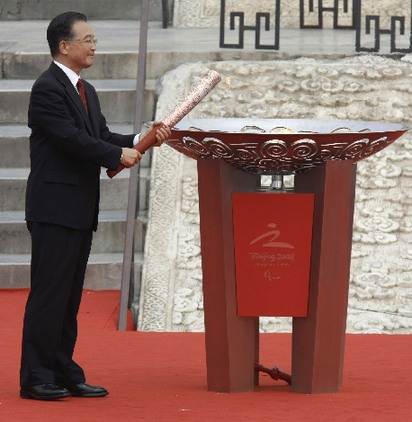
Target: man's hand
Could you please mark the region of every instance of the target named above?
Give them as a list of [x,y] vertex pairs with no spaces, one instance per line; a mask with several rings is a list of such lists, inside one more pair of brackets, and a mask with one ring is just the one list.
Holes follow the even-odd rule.
[[122,148],[122,152],[120,160],[121,164],[127,168],[129,168],[135,165],[142,157],[142,156],[138,150],[131,148]]
[[157,122],[153,123],[152,127],[156,128],[156,136],[157,142],[154,146],[160,146],[163,142],[171,137],[171,131],[169,127],[165,125],[160,122]]

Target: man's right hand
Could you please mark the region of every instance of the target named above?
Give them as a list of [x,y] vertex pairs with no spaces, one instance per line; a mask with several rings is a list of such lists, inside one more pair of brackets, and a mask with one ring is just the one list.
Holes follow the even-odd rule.
[[131,148],[122,148],[122,152],[121,156],[120,161],[122,165],[128,168],[133,167],[142,157],[142,156],[138,150]]

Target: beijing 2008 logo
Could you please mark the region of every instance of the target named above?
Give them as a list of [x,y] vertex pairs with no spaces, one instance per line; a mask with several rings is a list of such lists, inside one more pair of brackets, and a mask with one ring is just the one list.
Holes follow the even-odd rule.
[[272,222],[267,225],[268,231],[257,237],[249,243],[250,246],[260,243],[262,247],[269,248],[278,248],[291,249],[295,249],[295,247],[289,243],[277,241],[281,234],[277,228],[277,224]]

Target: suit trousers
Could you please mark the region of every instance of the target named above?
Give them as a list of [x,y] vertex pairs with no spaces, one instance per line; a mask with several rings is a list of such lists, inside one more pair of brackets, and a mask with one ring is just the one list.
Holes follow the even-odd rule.
[[81,299],[87,262],[90,253],[92,238],[92,230],[83,231],[46,223],[28,222],[32,243],[31,280],[31,288],[25,310],[23,329],[22,350],[20,377],[21,386],[26,387],[49,383],[64,385],[76,384],[85,382],[84,370],[72,359],[77,336],[77,315]]

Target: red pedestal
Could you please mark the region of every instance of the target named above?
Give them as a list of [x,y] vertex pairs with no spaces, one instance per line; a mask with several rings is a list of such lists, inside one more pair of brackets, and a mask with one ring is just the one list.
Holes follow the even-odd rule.
[[[258,198],[266,198],[264,193],[240,194],[256,191],[258,176],[245,173],[220,160],[198,160],[201,238],[208,380],[208,388],[213,391],[252,391],[258,381],[254,366],[258,361],[258,315],[295,315],[293,327],[292,374],[292,389],[306,393],[337,391],[341,385],[349,280],[350,258],[356,165],[348,161],[331,161],[301,176],[296,176],[296,192],[301,194],[267,194],[279,208],[271,208],[270,200],[262,199],[263,206]],[[272,222],[283,225],[279,236],[268,241],[300,245],[302,267],[289,268],[272,274],[285,282],[290,275],[291,285],[284,284],[282,288],[276,287],[248,262],[241,262],[249,251],[245,246],[258,239]],[[255,294],[256,277],[263,284],[259,287],[261,299]],[[309,294],[307,289],[308,261],[310,249]],[[236,287],[236,257],[238,269],[239,293]],[[254,244],[264,248],[261,237]],[[312,242],[310,242],[312,215],[313,217]],[[305,214],[300,225],[299,214]],[[283,229],[288,236],[280,237]],[[255,228],[249,230],[249,221]],[[295,207],[290,201],[297,200]],[[234,196],[234,212],[232,202]]]
[[[262,133],[250,133],[248,128],[255,125],[255,120],[234,119],[189,121],[175,131],[169,145],[198,162],[201,245],[202,258],[208,388],[213,391],[251,391],[259,381],[254,365],[259,362],[258,316],[293,316],[292,367],[292,389],[304,393],[336,392],[340,388],[342,378],[349,280],[356,169],[355,163],[385,148],[406,132],[400,125],[389,125],[370,122],[353,123],[353,131],[346,131],[350,121],[323,122],[320,132],[307,121],[260,121],[265,127]],[[287,174],[296,172],[294,193],[257,193],[259,174]],[[295,131],[289,134],[275,133],[278,127],[292,127]],[[296,125],[302,125],[297,132]]]

